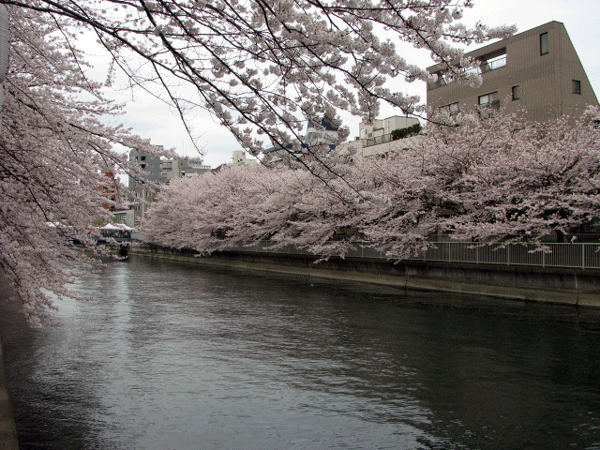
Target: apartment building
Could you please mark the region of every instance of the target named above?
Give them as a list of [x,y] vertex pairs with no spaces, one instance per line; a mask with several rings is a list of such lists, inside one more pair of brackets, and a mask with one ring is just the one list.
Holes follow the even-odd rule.
[[577,116],[581,114],[588,105],[598,105],[598,101],[582,65],[563,24],[557,21],[553,21],[465,54],[478,61],[477,71],[482,75],[482,86],[475,88],[453,80],[452,75],[445,74],[443,65],[436,65],[428,68],[429,73],[438,75],[437,81],[428,83],[427,90],[427,103],[434,114],[444,109],[452,111],[473,109],[477,106],[506,107],[507,112],[522,112],[529,119],[535,121],[544,121],[563,115]]
[[[161,179],[161,160],[160,156],[151,155],[137,150],[138,149],[131,149],[129,156],[129,161],[135,161],[145,173],[144,178],[155,183],[159,183]],[[129,176],[129,188],[133,190],[137,187],[137,184],[135,178]],[[156,147],[162,149],[161,145]]]
[[[292,143],[288,143],[276,146],[263,150],[263,154],[262,163],[270,167],[281,166],[286,166],[290,161],[302,159],[312,147],[323,145],[328,145],[330,150],[336,148],[338,139],[339,128],[326,119],[322,119],[320,125],[316,126],[314,122],[310,120],[307,123],[307,128],[304,138],[300,141],[298,141],[296,146]],[[235,164],[235,158],[236,152],[234,152],[233,166]]]
[[306,133],[303,145],[309,148],[318,145],[323,144],[334,145],[338,138],[339,128],[331,123],[329,120],[323,119],[322,118],[320,126],[317,127],[312,121],[308,121]]
[[354,143],[358,151],[357,156],[362,157],[388,153],[390,151],[400,148],[404,148],[412,145],[412,138],[400,138],[394,135],[396,131],[412,129],[418,126],[418,130],[414,130],[416,135],[420,130],[420,123],[418,119],[413,117],[399,116],[392,116],[387,118],[374,120],[372,123],[363,123],[359,124],[359,142]]
[[232,152],[231,163],[227,164],[230,166],[237,167],[248,167],[255,166],[259,164],[258,160],[252,158],[248,158],[246,152],[242,150],[237,150]]
[[405,150],[415,145],[421,138],[420,132],[421,128],[420,122],[417,118],[404,116],[393,116],[383,119],[377,119],[370,123],[363,123],[359,124],[359,135],[352,141],[339,144],[336,149],[338,152],[352,155],[353,160],[355,158],[361,159],[367,157],[378,155],[384,155],[391,152]]
[[[160,183],[161,177],[161,160],[160,156],[151,155],[144,152],[141,152],[136,149],[132,149],[129,154],[129,160],[137,163],[144,172],[145,179],[154,183]],[[129,176],[128,185],[132,195],[139,203],[133,207],[134,212],[133,225],[130,224],[130,219],[126,222],[128,226],[133,226],[137,224],[141,218],[145,216],[149,203],[154,201],[154,195],[145,188],[143,184],[138,182],[134,177]]]
[[211,166],[203,165],[201,160],[192,158],[175,158],[171,159],[161,160],[160,167],[161,183],[168,183],[174,179],[185,178],[196,176],[200,176],[211,171]]
[[[143,179],[156,184],[168,184],[171,180],[184,177],[199,176],[212,170],[209,166],[203,165],[201,160],[192,158],[184,158],[164,159],[159,156],[147,154],[134,149],[130,151],[129,157],[131,161],[137,163],[144,172]],[[133,227],[132,221],[136,224],[145,216],[150,204],[155,200],[154,191],[146,189],[143,183],[136,182],[135,178],[129,176],[129,188],[133,197],[137,200],[138,204],[133,207],[133,220],[127,214],[126,218],[127,222],[122,222]],[[156,146],[157,150],[162,150],[162,146]],[[119,211],[123,214],[125,211]]]
[[374,120],[372,123],[363,123],[359,124],[359,138],[363,140],[367,146],[381,143],[387,140],[391,140],[391,135],[394,130],[407,128],[419,124],[418,119],[412,117],[400,116],[392,116],[387,118]]

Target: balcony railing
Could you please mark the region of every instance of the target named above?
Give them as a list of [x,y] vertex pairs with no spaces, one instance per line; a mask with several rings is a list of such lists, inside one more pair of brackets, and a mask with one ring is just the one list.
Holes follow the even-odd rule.
[[[479,65],[466,70],[465,73],[475,72],[481,74],[489,72],[507,66],[507,58],[505,53],[504,55],[492,59],[486,60],[481,61]],[[451,75],[438,73],[438,79],[434,82],[428,83],[428,90],[432,90],[450,84],[454,83],[455,79]]]
[[504,56],[494,59],[486,61],[483,61],[481,65],[479,66],[480,68],[481,73],[485,73],[494,70],[504,67],[507,65],[507,59],[505,54]]
[[368,147],[381,144],[387,143],[392,141],[391,134],[387,134],[383,135],[370,138],[363,139],[363,147]]

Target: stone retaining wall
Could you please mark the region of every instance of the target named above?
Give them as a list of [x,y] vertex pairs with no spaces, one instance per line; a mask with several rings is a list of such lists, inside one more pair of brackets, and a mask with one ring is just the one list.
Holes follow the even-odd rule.
[[219,252],[210,256],[200,257],[190,250],[178,250],[152,245],[145,244],[133,246],[130,253],[164,259],[182,261],[198,264],[206,264],[312,276],[397,286],[412,289],[474,294],[516,300],[575,305],[579,306],[600,307],[600,272],[596,270],[563,269],[517,266],[504,266],[408,261],[395,264],[387,261],[352,258],[346,259],[334,258],[316,263],[316,258],[265,253]]

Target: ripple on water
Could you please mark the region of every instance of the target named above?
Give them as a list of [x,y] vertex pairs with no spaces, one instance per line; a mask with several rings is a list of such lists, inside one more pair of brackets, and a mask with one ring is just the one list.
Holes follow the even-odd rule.
[[133,259],[128,263],[113,264],[81,281],[77,286],[91,301],[62,303],[55,326],[40,330],[23,330],[12,313],[5,341],[22,447],[56,449],[361,449],[465,449],[546,448],[600,448],[600,320],[597,313],[581,314],[572,310],[510,304],[431,293],[407,294],[401,291],[294,277],[163,264]]

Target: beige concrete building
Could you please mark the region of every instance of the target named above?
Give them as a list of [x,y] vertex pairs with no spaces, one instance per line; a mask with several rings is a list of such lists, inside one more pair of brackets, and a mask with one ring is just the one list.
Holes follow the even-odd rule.
[[[405,149],[413,146],[419,138],[420,124],[418,119],[412,117],[400,116],[393,116],[383,119],[378,119],[370,123],[361,123],[359,126],[359,134],[354,141],[344,143],[337,146],[337,151],[341,153],[352,153],[357,158],[362,158],[375,155],[382,155],[394,151]],[[410,131],[407,137],[402,137],[394,136],[393,132],[401,130]],[[414,126],[419,126],[419,130],[413,130]]]
[[553,21],[465,54],[479,61],[478,71],[481,75],[483,81],[481,87],[475,88],[452,80],[452,76],[443,74],[443,67],[439,65],[429,67],[428,71],[433,74],[438,74],[438,80],[427,85],[427,103],[432,109],[432,115],[444,108],[451,111],[471,109],[478,106],[506,107],[508,112],[517,112],[523,110],[528,119],[536,121],[545,121],[565,114],[575,116],[581,114],[588,105],[598,105],[598,101],[582,65],[563,24],[559,22]]
[[237,150],[232,152],[232,156],[231,163],[227,164],[230,166],[237,167],[249,167],[258,165],[260,163],[256,159],[252,158],[248,158],[246,152],[242,150]]
[[336,150],[342,154],[352,154],[354,158],[360,159],[377,155],[384,155],[391,152],[406,150],[415,146],[423,137],[423,135],[415,135],[412,136],[396,140],[387,139],[382,141],[369,141],[357,138],[353,141],[343,143],[337,146]]
[[176,158],[172,159],[161,160],[160,165],[160,183],[168,183],[174,179],[185,178],[196,176],[200,176],[212,170],[210,166],[203,165],[201,159],[189,158]]
[[367,147],[392,141],[392,133],[394,130],[403,129],[419,124],[419,120],[413,117],[399,116],[392,116],[387,118],[374,120],[372,123],[361,123],[359,126],[359,138],[364,141],[364,147]]

